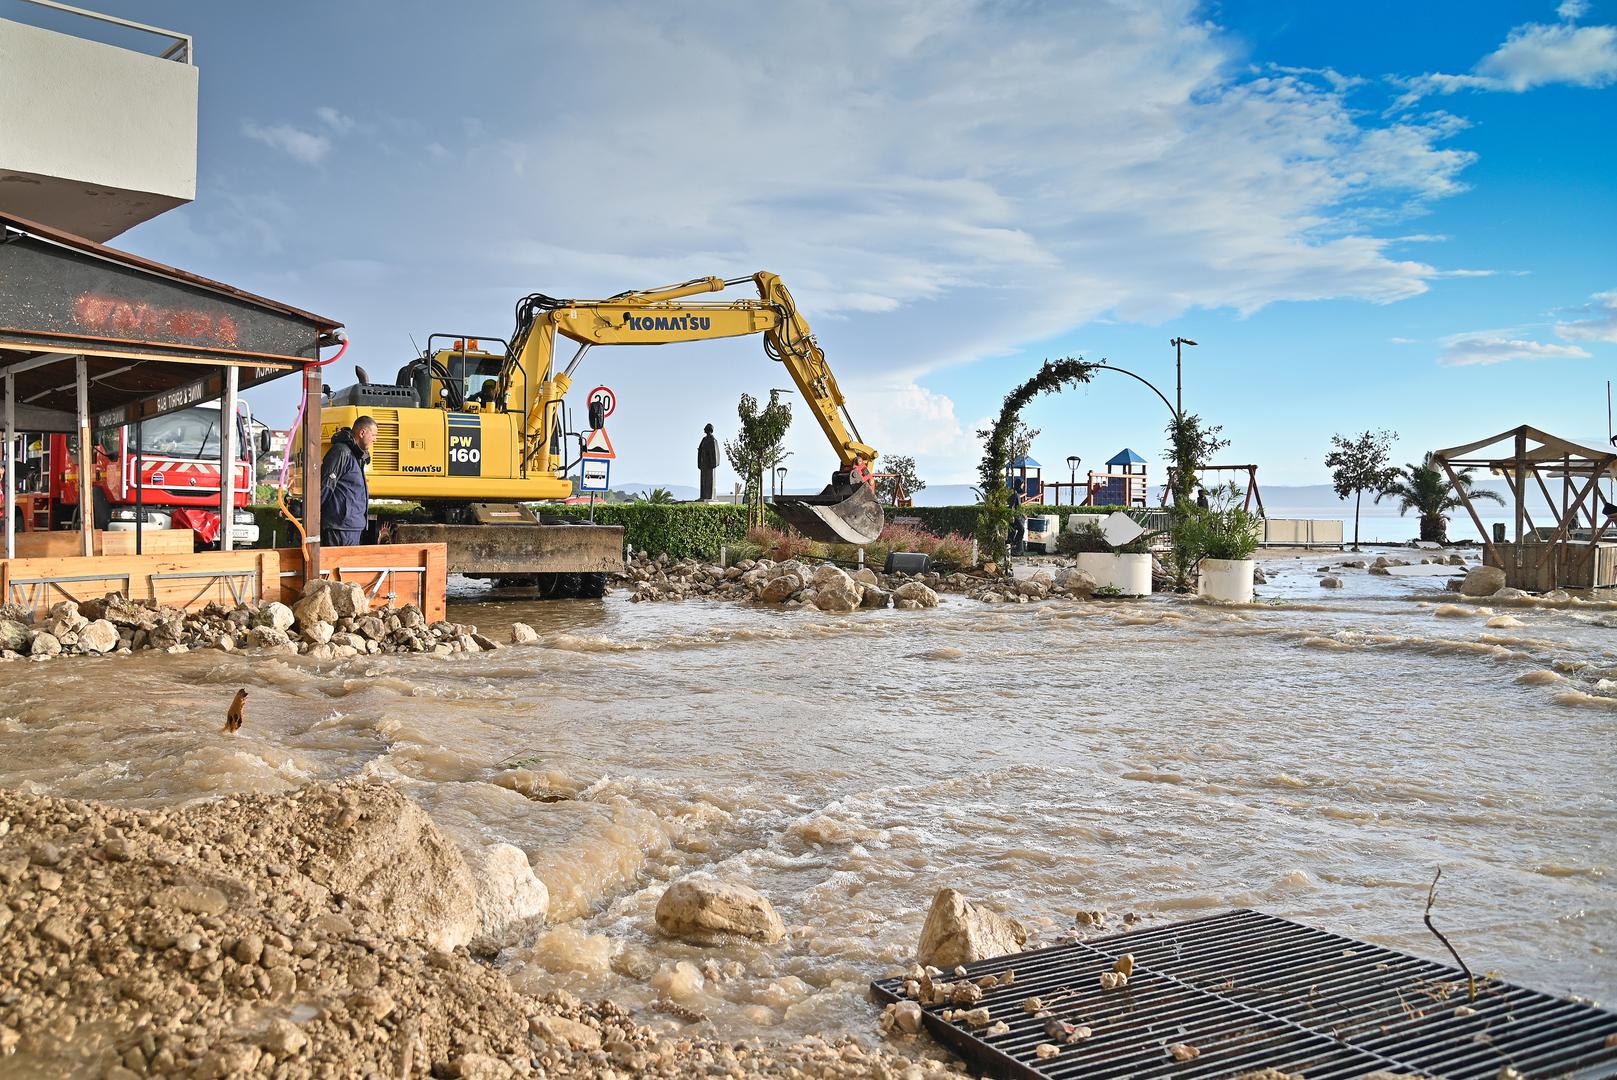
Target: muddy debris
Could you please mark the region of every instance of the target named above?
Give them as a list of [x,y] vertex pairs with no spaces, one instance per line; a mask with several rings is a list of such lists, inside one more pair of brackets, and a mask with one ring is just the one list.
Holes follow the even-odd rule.
[[937,1080],[964,1076],[942,1060],[814,1038],[783,1044],[733,1043],[655,1032],[609,1000],[586,1004],[559,990],[535,997],[518,991],[502,973],[473,959],[465,944],[503,915],[480,904],[479,876],[425,813],[388,784],[349,781],[311,785],[287,795],[234,795],[177,808],[139,810],[0,790],[0,1073],[43,1076],[142,1077],[484,1077],[561,1076],[918,1077]]

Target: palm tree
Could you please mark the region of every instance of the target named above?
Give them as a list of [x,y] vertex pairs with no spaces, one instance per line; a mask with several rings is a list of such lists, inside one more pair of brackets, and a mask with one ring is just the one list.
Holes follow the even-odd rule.
[[636,493],[633,497],[633,501],[655,504],[672,504],[675,500],[673,494],[669,489],[662,487],[653,487],[648,493]]
[[1374,501],[1378,504],[1383,497],[1397,497],[1401,516],[1412,510],[1420,513],[1420,540],[1447,544],[1446,530],[1449,512],[1464,506],[1462,496],[1490,500],[1503,505],[1505,500],[1495,491],[1473,488],[1472,470],[1463,470],[1456,474],[1455,482],[1451,482],[1437,466],[1431,454],[1427,454],[1420,465],[1408,464],[1399,472],[1398,479],[1376,495]]

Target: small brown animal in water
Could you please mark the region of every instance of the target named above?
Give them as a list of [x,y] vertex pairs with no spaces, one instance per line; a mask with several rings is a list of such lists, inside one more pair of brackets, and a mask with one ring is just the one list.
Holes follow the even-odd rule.
[[234,734],[241,726],[244,719],[244,706],[248,696],[248,691],[244,688],[238,690],[227,712],[227,716],[222,732]]

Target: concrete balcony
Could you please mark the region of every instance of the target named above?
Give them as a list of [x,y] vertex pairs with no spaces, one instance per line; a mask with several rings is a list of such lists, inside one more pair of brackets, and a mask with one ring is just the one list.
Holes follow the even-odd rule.
[[188,36],[41,0],[31,0],[39,25],[0,18],[0,209],[101,243],[196,196],[198,77]]

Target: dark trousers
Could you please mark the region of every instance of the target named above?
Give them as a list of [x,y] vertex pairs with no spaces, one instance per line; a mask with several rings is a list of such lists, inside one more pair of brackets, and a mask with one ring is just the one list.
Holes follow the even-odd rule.
[[352,546],[357,545],[361,542],[362,531],[321,528],[321,542],[323,546]]
[[705,501],[711,501],[714,497],[714,470],[708,469],[702,469],[700,479],[700,500]]

